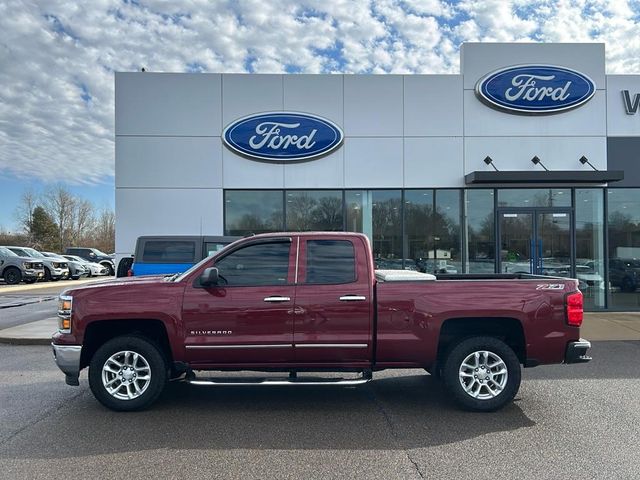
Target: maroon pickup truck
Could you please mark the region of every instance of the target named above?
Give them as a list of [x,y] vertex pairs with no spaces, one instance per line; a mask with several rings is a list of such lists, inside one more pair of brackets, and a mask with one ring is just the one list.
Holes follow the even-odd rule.
[[[53,336],[54,358],[70,385],[79,385],[79,370],[89,366],[89,385],[99,402],[114,410],[138,410],[154,403],[170,378],[203,385],[354,385],[372,380],[372,372],[392,368],[421,368],[442,379],[452,397],[464,408],[480,411],[493,411],[512,401],[519,388],[522,368],[543,364],[587,362],[590,343],[579,336],[583,315],[583,301],[577,280],[527,275],[433,275],[399,270],[375,270],[368,237],[353,233],[281,233],[259,235],[239,240],[181,274],[112,280],[67,290],[59,298],[59,330]],[[260,379],[242,376],[204,377],[202,371],[237,371],[241,370],[265,372]]]

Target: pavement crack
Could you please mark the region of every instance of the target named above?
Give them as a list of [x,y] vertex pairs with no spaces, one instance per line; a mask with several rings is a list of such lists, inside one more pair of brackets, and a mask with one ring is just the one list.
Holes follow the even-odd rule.
[[6,444],[26,430],[34,426],[43,420],[49,417],[49,416],[57,414],[60,410],[67,406],[70,401],[73,401],[84,394],[85,390],[81,390],[81,391],[67,399],[66,399],[57,407],[53,409],[47,411],[33,420],[27,424],[21,427],[17,430],[13,432],[6,438],[4,440],[0,440],[0,447]]
[[420,469],[416,461],[411,456],[408,449],[403,445],[396,427],[392,421],[389,413],[377,396],[373,386],[369,385],[366,389],[369,399],[371,400],[383,417],[391,433],[395,446],[403,451],[406,457],[413,467],[420,479],[426,479],[425,474]]

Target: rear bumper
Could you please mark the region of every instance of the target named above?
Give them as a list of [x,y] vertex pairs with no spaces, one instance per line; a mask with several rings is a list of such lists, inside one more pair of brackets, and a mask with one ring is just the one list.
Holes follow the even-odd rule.
[[587,355],[587,350],[591,347],[591,343],[585,339],[581,339],[576,342],[569,342],[565,353],[565,357],[564,364],[585,363],[591,361],[593,358]]
[[82,347],[73,345],[57,345],[52,342],[53,356],[56,364],[65,375],[65,381],[68,385],[79,386],[79,379],[81,352]]

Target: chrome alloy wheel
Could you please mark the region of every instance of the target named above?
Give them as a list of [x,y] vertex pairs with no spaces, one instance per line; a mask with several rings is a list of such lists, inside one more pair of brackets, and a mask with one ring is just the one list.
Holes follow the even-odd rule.
[[143,394],[150,384],[151,380],[151,371],[148,361],[141,355],[132,351],[125,350],[115,353],[106,360],[102,368],[102,383],[107,392],[114,397],[121,400],[131,400],[136,398]]
[[484,400],[490,399],[499,395],[504,389],[507,384],[508,376],[508,371],[505,362],[495,353],[488,351],[476,351],[467,356],[460,365],[459,372],[459,380],[465,392],[472,397],[477,399]]

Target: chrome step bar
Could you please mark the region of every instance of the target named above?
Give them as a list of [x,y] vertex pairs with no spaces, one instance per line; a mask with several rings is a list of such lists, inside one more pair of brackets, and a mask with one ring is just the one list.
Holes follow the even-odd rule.
[[288,386],[292,385],[299,386],[353,386],[367,383],[372,380],[372,375],[371,371],[364,371],[360,377],[352,378],[335,378],[305,377],[299,378],[293,373],[286,377],[239,377],[199,378],[194,375],[187,375],[183,380],[184,382],[195,385],[210,386]]

